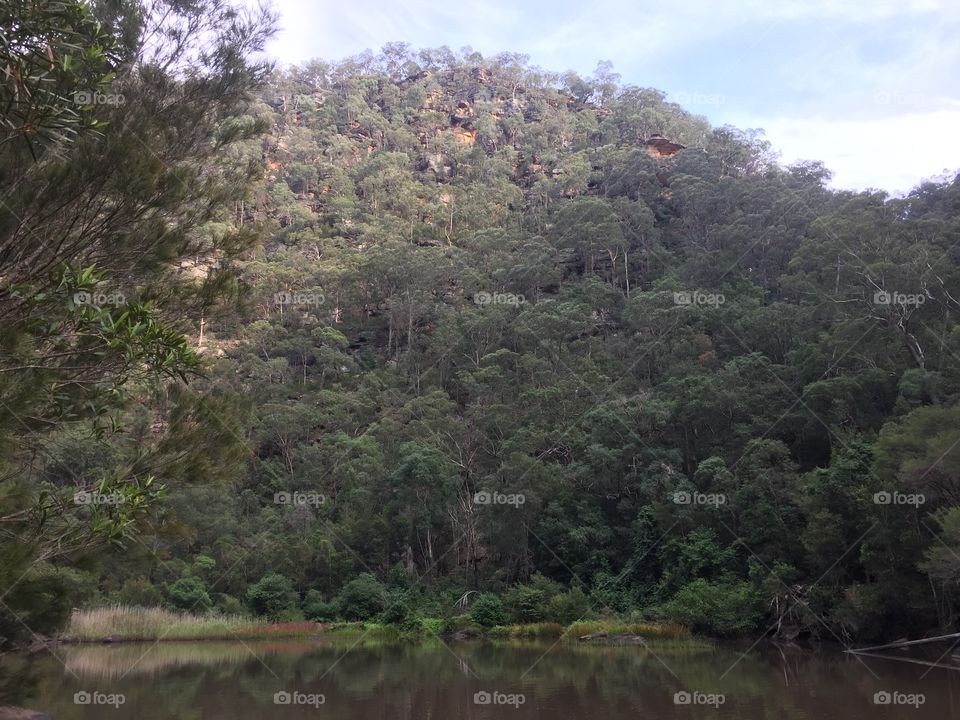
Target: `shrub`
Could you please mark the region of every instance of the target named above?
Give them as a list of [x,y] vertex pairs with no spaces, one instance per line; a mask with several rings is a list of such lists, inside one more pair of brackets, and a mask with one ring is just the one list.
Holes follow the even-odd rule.
[[250,607],[256,614],[289,621],[303,619],[297,617],[298,613],[299,598],[289,579],[277,573],[273,573],[265,576],[259,581],[248,589],[246,596],[247,602]]
[[567,625],[583,618],[588,614],[591,608],[588,598],[579,587],[575,587],[565,592],[554,596],[547,605],[545,616],[548,621]]
[[275,615],[271,616],[276,622],[284,624],[302,624],[304,620],[304,614],[298,606],[291,606],[281,610]]
[[194,557],[192,568],[193,573],[201,577],[206,578],[212,573],[216,566],[216,562],[212,557],[201,554]]
[[119,599],[120,603],[127,606],[156,607],[160,606],[163,600],[161,591],[147,579],[143,577],[126,579],[119,592]]
[[176,608],[184,610],[209,610],[212,603],[205,584],[200,578],[186,575],[167,587],[167,598],[169,603]]
[[348,620],[365,620],[373,617],[383,611],[384,607],[385,592],[381,583],[369,573],[363,573],[346,584],[341,591],[338,600],[338,604],[341,616]]
[[503,598],[503,605],[515,623],[528,623],[539,622],[544,619],[548,603],[559,593],[561,589],[559,584],[538,573],[532,577],[530,584],[515,585],[506,592]]
[[483,593],[474,602],[470,609],[470,618],[476,623],[484,627],[492,627],[496,625],[504,625],[507,621],[507,617],[502,602],[498,596],[492,593]]
[[437,635],[443,631],[445,626],[445,621],[438,618],[420,618],[419,622],[425,633],[428,633],[432,635]]
[[325,601],[319,591],[311,588],[305,595],[302,607],[304,616],[309,620],[322,622],[331,621],[335,619],[337,615],[337,608],[336,603]]
[[620,583],[620,579],[605,571],[598,571],[595,576],[592,589],[590,593],[590,599],[597,608],[613,610],[618,613],[624,613],[630,610],[634,604],[633,599],[627,589]]
[[73,598],[70,594],[70,580],[45,564],[40,567],[31,569],[28,574],[28,578],[7,591],[14,599],[5,599],[6,604],[16,602],[17,613],[0,613],[0,648],[7,643],[9,638],[17,637],[22,623],[28,626],[30,632],[52,634],[63,626],[70,614]]
[[760,621],[763,613],[762,601],[752,584],[727,577],[715,582],[699,579],[686,584],[667,602],[660,607],[660,614],[685,625],[695,631],[714,636],[735,636],[747,633],[755,629]]
[[237,598],[228,594],[222,594],[218,597],[217,606],[222,613],[229,615],[240,615],[244,613],[245,609],[241,601]]
[[391,593],[386,602],[386,607],[382,614],[382,623],[394,625],[400,625],[407,621],[411,614],[405,591]]
[[472,623],[471,619],[469,615],[459,615],[446,618],[442,622],[442,633],[449,634],[471,627]]
[[496,625],[489,629],[487,635],[492,638],[503,639],[511,637],[511,626]]

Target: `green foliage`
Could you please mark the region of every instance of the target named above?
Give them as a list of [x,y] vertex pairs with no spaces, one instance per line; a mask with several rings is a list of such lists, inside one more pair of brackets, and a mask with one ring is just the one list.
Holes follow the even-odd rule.
[[342,589],[337,600],[340,616],[348,620],[366,620],[374,617],[384,610],[386,598],[385,590],[382,584],[374,577],[368,573],[362,573],[347,583]]
[[212,608],[212,602],[206,585],[200,578],[193,576],[184,576],[168,586],[166,590],[167,600],[172,607],[182,610],[194,612],[202,612]]
[[[419,634],[428,615],[449,632],[519,623],[569,622],[590,614],[640,618],[651,608],[703,632],[734,636],[773,621],[824,636],[918,635],[956,623],[960,587],[931,527],[953,537],[960,498],[960,328],[956,326],[960,179],[925,184],[906,197],[830,191],[822,164],[779,167],[760,133],[710,125],[651,90],[621,85],[606,65],[590,78],[540,71],[518,56],[389,47],[383,53],[272,73],[246,53],[260,46],[273,25],[265,15],[237,26],[229,1],[171,6],[169,21],[126,5],[94,26],[102,6],[42,5],[23,21],[35,29],[2,86],[8,101],[20,83],[41,93],[19,96],[3,132],[0,229],[0,469],[1,587],[13,583],[35,560],[68,566],[107,546],[96,589],[75,587],[83,600],[152,594],[135,578],[151,577],[171,604],[209,606],[209,583],[223,609],[241,599],[266,617],[387,622],[390,633]],[[125,104],[75,108],[53,97],[86,82],[123,91]],[[184,57],[161,41],[157,77],[143,72],[136,39],[183,31]],[[121,551],[145,530],[147,546],[170,548],[165,561]],[[76,505],[76,491],[116,494],[123,502]],[[208,40],[223,43],[223,54],[198,55],[199,68],[180,65]],[[655,134],[686,148],[657,158]],[[925,497],[923,504],[880,503],[878,495]],[[36,136],[24,143],[27,116],[40,119]],[[27,587],[11,609],[32,606]],[[53,67],[36,54],[50,45]]]
[[217,607],[219,611],[225,615],[240,615],[244,613],[245,609],[242,602],[237,598],[231,595],[224,594],[220,594],[217,599]]
[[403,591],[392,593],[386,597],[385,608],[380,617],[383,623],[395,625],[401,625],[407,621],[411,616],[411,610],[409,606],[406,594]]
[[209,578],[216,566],[216,560],[210,556],[201,554],[194,557],[193,561],[192,570],[198,575],[205,578]]
[[[0,314],[0,517],[4,530],[0,553],[11,572],[35,563],[69,565],[128,548],[131,537],[161,525],[157,516],[168,489],[186,479],[211,481],[220,472],[236,469],[241,437],[228,413],[219,413],[221,428],[194,423],[198,414],[175,386],[199,375],[203,363],[192,336],[201,317],[211,317],[238,288],[227,266],[253,239],[224,205],[244,196],[258,170],[247,161],[266,125],[251,115],[251,91],[263,81],[269,65],[252,58],[274,29],[270,11],[253,12],[240,21],[232,2],[166,4],[161,13],[141,2],[103,3],[14,0],[0,7],[0,107],[0,193],[4,198],[0,222],[0,264],[3,268]],[[52,590],[54,580],[37,576],[35,589],[18,587],[36,605],[34,630],[50,631],[48,619],[62,617],[72,589]],[[99,466],[65,464],[55,451],[66,437],[103,448]],[[179,579],[166,590],[174,604],[210,606],[203,588]],[[101,569],[103,592],[117,594],[124,580],[149,572],[144,563],[115,577]],[[0,626],[7,628],[21,610],[11,597],[0,610]],[[3,631],[0,642],[24,640],[24,632]],[[77,493],[107,498],[104,502],[77,501]],[[93,602],[97,592],[82,591],[79,602]]]
[[492,593],[483,593],[475,600],[471,606],[469,615],[472,621],[481,626],[486,627],[491,627],[505,624],[508,619],[501,600],[498,596]]
[[761,620],[763,611],[762,599],[752,584],[725,577],[713,582],[703,579],[697,579],[685,585],[668,601],[660,607],[661,614],[666,618],[680,622],[695,631],[714,636],[736,636],[756,631]]
[[87,4],[78,1],[50,2],[31,0],[9,0],[0,13],[0,54],[5,66],[4,81],[0,86],[0,104],[4,109],[0,144],[21,142],[34,158],[47,147],[70,142],[79,133],[97,128],[98,124],[90,112],[95,101],[93,93],[108,94],[121,58],[119,43],[97,19]]
[[546,617],[548,605],[554,597],[561,592],[562,586],[539,573],[535,573],[528,584],[519,584],[512,587],[503,595],[503,604],[513,623],[533,623],[543,621]]
[[548,621],[558,623],[565,626],[588,616],[592,609],[589,599],[580,587],[574,587],[569,590],[552,597],[548,603],[544,614]]
[[303,614],[306,619],[321,622],[328,622],[334,620],[337,615],[337,605],[335,602],[325,601],[321,593],[315,589],[311,589],[305,593],[302,605]]
[[299,597],[288,578],[278,573],[273,573],[265,576],[247,590],[246,597],[247,604],[255,614],[273,619],[293,619],[299,606]]
[[119,601],[122,605],[145,607],[156,607],[161,605],[163,598],[161,591],[145,577],[128,578],[123,584],[119,592]]

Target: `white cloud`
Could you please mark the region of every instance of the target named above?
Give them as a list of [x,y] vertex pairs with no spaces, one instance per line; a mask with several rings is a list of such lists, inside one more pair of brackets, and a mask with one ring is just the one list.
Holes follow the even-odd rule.
[[803,159],[822,160],[834,173],[833,186],[842,189],[880,188],[899,194],[908,191],[921,180],[949,171],[960,171],[960,140],[954,130],[960,125],[960,107],[928,113],[911,113],[875,120],[836,120],[792,118],[780,117],[754,120],[750,126],[764,128],[773,146],[781,151],[784,164]]

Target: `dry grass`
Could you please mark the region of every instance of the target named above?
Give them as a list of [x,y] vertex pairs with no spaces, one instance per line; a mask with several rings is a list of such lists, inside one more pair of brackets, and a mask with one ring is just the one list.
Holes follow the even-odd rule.
[[487,633],[492,637],[498,638],[523,639],[557,638],[564,634],[564,626],[558,623],[542,622],[544,623],[516,624],[491,628]]
[[240,616],[218,615],[201,616],[155,608],[114,606],[90,610],[75,611],[63,636],[64,640],[78,642],[101,642],[107,639],[115,641],[150,640],[181,640],[255,638],[301,637],[317,634],[323,627],[314,622],[281,623],[268,624]]
[[609,635],[638,635],[646,639],[670,640],[681,639],[686,639],[690,637],[688,629],[678,624],[624,623],[613,621],[600,620],[596,621],[580,621],[570,626],[567,633],[569,637],[577,638],[587,635],[599,633],[605,633]]

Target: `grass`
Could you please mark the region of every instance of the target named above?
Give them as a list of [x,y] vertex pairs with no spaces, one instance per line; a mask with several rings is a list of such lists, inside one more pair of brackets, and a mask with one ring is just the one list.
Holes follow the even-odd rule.
[[235,615],[197,615],[158,608],[114,606],[96,609],[75,611],[61,639],[72,642],[101,642],[107,639],[116,641],[153,640],[208,640],[294,638],[316,635],[323,629],[322,625],[312,622],[269,623]]
[[630,623],[614,620],[579,621],[568,626],[548,622],[499,626],[483,629],[473,625],[466,616],[446,619],[423,618],[401,626],[388,625],[375,622],[342,622],[323,624],[312,622],[271,623],[238,615],[197,615],[163,609],[126,606],[113,606],[96,609],[75,611],[62,637],[67,642],[80,642],[174,640],[251,640],[313,637],[321,633],[334,637],[359,637],[383,641],[426,639],[444,632],[471,630],[476,637],[511,640],[561,639],[574,642],[587,635],[604,633],[609,636],[624,635],[638,635],[648,641],[688,641],[692,637],[684,626],[673,624]]
[[545,623],[517,624],[502,626],[495,626],[486,633],[491,637],[501,639],[527,639],[558,638],[564,633],[565,627],[558,623]]
[[605,633],[609,635],[639,635],[645,639],[668,640],[678,640],[691,638],[687,628],[678,624],[628,623],[606,620],[596,620],[594,621],[580,621],[571,625],[568,630],[568,634],[573,638],[578,639],[582,636],[599,633]]

